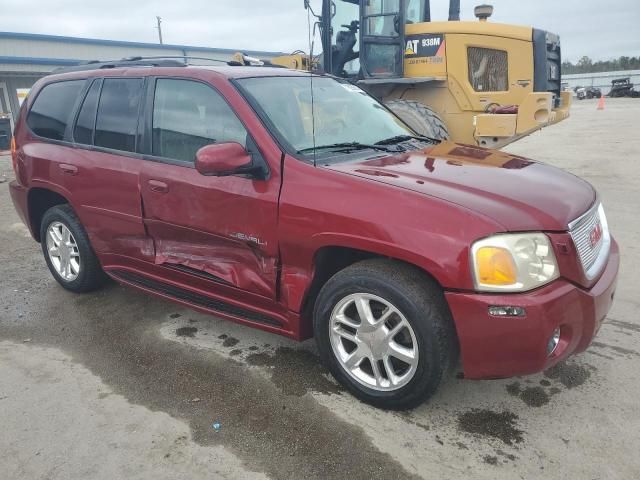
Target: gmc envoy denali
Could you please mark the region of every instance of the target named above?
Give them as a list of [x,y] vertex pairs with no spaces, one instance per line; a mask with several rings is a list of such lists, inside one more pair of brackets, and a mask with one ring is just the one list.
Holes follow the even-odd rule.
[[122,283],[220,317],[300,340],[315,337],[322,359],[337,380],[362,401],[384,408],[410,408],[429,398],[459,361],[467,379],[499,378],[538,372],[588,347],[612,305],[620,253],[609,231],[603,207],[592,185],[564,171],[511,154],[420,137],[374,99],[355,86],[330,77],[267,67],[194,67],[171,62],[142,63],[133,61],[80,68],[40,79],[23,104],[13,143],[13,165],[16,176],[9,189],[18,212],[41,247],[50,272],[65,289],[84,293],[100,287],[107,275]]

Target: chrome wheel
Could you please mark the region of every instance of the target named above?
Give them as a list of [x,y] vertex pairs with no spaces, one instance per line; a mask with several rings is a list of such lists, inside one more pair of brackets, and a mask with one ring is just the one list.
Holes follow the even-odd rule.
[[343,369],[353,378],[361,384],[369,388],[380,391],[391,391],[399,389],[411,381],[416,372],[419,358],[418,343],[413,329],[405,317],[394,305],[380,297],[370,294],[359,293],[349,295],[340,300],[332,311],[330,323],[330,341],[335,356]]
[[57,274],[65,281],[70,282],[76,279],[79,275],[81,266],[79,250],[76,242],[70,230],[61,222],[52,222],[47,229],[46,242],[49,258]]

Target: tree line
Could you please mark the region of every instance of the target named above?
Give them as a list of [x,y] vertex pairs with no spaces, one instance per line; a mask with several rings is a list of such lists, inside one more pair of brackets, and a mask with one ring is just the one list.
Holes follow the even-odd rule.
[[575,64],[569,61],[566,61],[562,63],[563,74],[592,73],[625,70],[640,70],[640,57],[634,57],[622,56],[616,59],[593,62],[588,56],[584,56]]

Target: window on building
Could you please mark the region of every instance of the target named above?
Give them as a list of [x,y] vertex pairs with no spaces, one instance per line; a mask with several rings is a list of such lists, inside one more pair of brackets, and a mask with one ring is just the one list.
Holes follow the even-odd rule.
[[229,142],[236,142],[246,147],[247,131],[224,99],[210,87],[195,81],[171,79],[159,79],[156,83],[153,113],[153,133],[152,150],[154,155],[162,157],[190,162],[194,162],[196,153],[202,147],[209,144]]
[[84,79],[53,83],[45,86],[36,98],[27,118],[27,124],[36,135],[47,138],[57,140],[63,140],[66,128],[78,95],[84,83]]
[[94,145],[117,150],[135,152],[139,108],[142,90],[142,79],[122,78],[109,78],[104,80],[99,102],[96,123]]
[[84,100],[78,116],[74,130],[74,141],[77,143],[89,145],[93,144],[93,134],[96,118],[96,112],[100,87],[100,81],[96,79],[91,86]]

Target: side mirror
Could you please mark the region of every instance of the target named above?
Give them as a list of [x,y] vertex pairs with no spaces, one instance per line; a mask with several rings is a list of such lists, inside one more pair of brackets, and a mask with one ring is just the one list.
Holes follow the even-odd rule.
[[309,0],[304,0],[304,8],[305,10],[309,8]]
[[207,176],[226,176],[240,174],[254,173],[257,169],[253,165],[251,156],[243,146],[238,143],[233,142],[207,145],[199,149],[196,154],[195,167],[200,174]]

